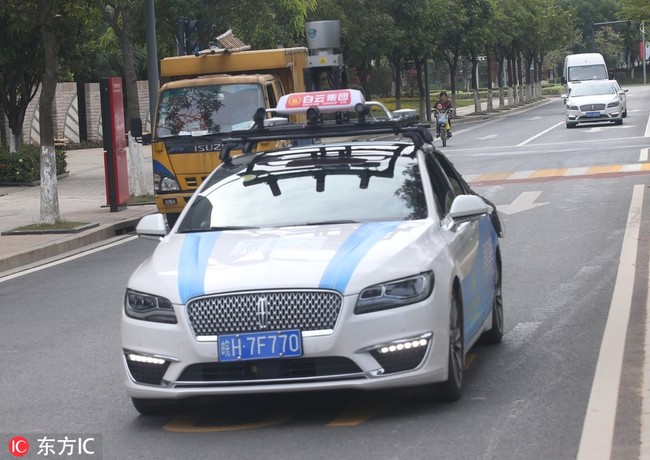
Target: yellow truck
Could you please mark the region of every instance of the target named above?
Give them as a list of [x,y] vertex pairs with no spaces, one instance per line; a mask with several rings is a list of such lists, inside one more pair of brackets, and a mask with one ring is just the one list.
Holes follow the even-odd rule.
[[231,131],[252,128],[253,115],[258,108],[275,108],[280,97],[285,94],[305,91],[304,69],[308,66],[308,48],[298,47],[263,50],[253,50],[213,53],[209,50],[198,55],[172,57],[161,60],[160,77],[168,81],[159,90],[157,107],[152,130],[152,156],[154,179],[154,191],[158,210],[166,215],[169,227],[173,226],[180,213],[194,191],[218,164],[222,141]]

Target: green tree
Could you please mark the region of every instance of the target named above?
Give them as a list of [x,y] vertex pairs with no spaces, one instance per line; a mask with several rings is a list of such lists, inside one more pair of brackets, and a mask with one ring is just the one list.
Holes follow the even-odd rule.
[[423,75],[424,66],[434,44],[434,38],[429,29],[430,24],[434,23],[437,11],[430,0],[405,0],[394,2],[392,13],[395,18],[397,28],[400,32],[399,39],[393,48],[392,53],[395,60],[394,65],[396,70],[395,83],[401,82],[399,58],[405,58],[413,62],[415,69],[415,74],[418,92],[419,104],[419,114],[421,119],[425,119],[426,98],[430,97],[425,91]]
[[603,56],[609,69],[613,69],[619,67],[619,59],[625,52],[624,46],[625,44],[623,36],[611,27],[604,27],[596,32],[595,39],[596,47]]
[[37,93],[44,70],[42,41],[40,27],[38,22],[33,21],[34,7],[22,1],[3,0],[0,4],[0,41],[5,44],[0,49],[0,69],[0,104],[7,119],[10,131],[9,142],[9,148],[11,152],[16,152],[22,142],[23,132],[23,124],[28,106]]
[[352,69],[357,78],[366,99],[372,99],[372,86],[373,72],[390,50],[394,37],[397,33],[394,18],[386,12],[381,3],[371,0],[320,0],[316,10],[308,16],[307,21],[336,20],[341,20],[341,38],[342,52],[346,66]]
[[575,47],[571,51],[574,53],[591,52],[593,47],[592,25],[595,23],[606,22],[619,19],[619,11],[623,0],[600,0],[596,1],[590,0],[560,0],[559,5],[562,10],[566,12],[570,12],[574,18],[575,26],[587,42],[575,43]]
[[[119,42],[122,55],[122,74],[126,96],[126,109],[125,118],[128,127],[131,120],[140,118],[140,107],[137,83],[136,60],[134,40],[134,27],[132,11],[140,2],[133,0],[95,0],[95,4],[98,10],[114,32]],[[149,194],[145,173],[145,162],[141,146],[129,132],[128,139],[129,191],[131,196],[141,196]]]
[[480,112],[482,109],[478,88],[478,78],[477,78],[479,58],[481,54],[485,51],[489,38],[489,31],[488,27],[493,13],[493,7],[489,0],[461,0],[460,6],[464,11],[464,15],[467,33],[461,43],[461,50],[468,58],[472,65],[471,74],[471,88],[473,92],[475,107],[475,111]]

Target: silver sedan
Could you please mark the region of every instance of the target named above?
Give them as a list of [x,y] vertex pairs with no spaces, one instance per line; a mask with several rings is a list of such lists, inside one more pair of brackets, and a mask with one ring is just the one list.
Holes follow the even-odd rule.
[[626,93],[622,90],[617,90],[610,80],[602,81],[596,81],[584,82],[574,85],[569,95],[563,95],[562,97],[566,102],[565,106],[566,112],[566,128],[573,128],[579,123],[612,122],[620,126],[623,122],[624,112],[623,97]]

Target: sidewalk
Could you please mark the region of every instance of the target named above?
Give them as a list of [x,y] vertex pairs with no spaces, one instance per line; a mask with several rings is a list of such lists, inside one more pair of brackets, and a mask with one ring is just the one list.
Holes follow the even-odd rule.
[[[111,212],[107,202],[104,167],[104,154],[102,148],[80,150],[68,150],[67,155],[69,175],[58,180],[58,191],[60,214],[62,220],[82,222],[94,224],[94,227],[77,233],[0,235],[0,276],[9,274],[35,263],[42,263],[46,259],[121,235],[133,232],[140,218],[156,211],[156,206],[152,204],[129,206],[123,211]],[[0,233],[40,221],[40,186],[0,186]],[[151,172],[151,152],[149,147],[144,147],[145,169],[150,186],[152,181]]]
[[[67,155],[69,175],[58,180],[58,190],[61,220],[74,221],[95,224],[93,228],[75,233],[43,234],[33,235],[0,235],[0,277],[27,268],[33,264],[41,264],[50,258],[113,238],[119,235],[133,233],[140,218],[157,211],[154,204],[129,206],[124,210],[112,213],[107,205],[103,148],[81,150],[68,150]],[[40,222],[40,187],[26,186],[16,187],[0,186],[0,234],[22,226]],[[143,149],[148,182],[151,187],[151,149],[146,145]],[[462,122],[464,117],[474,114],[474,105],[457,109],[457,117],[454,123]],[[499,103],[498,98],[494,98],[495,113]],[[487,110],[485,101],[482,109]],[[515,105],[508,108],[519,107]]]

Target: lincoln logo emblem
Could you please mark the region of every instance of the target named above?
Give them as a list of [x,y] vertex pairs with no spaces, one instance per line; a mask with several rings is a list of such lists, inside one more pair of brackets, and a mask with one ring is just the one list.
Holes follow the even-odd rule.
[[268,327],[269,314],[268,305],[268,301],[266,297],[262,297],[257,300],[257,321],[259,328],[264,329]]

